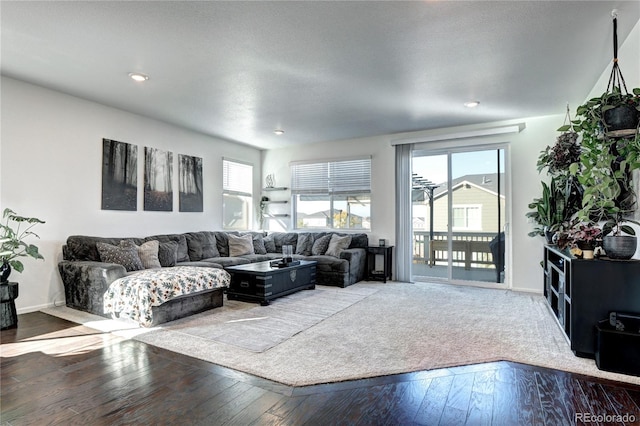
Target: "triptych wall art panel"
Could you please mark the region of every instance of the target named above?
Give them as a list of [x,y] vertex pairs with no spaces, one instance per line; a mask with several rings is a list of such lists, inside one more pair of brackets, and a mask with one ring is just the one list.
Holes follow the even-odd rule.
[[203,183],[202,158],[198,157],[179,154],[178,158],[179,168],[179,212],[203,212]]
[[102,210],[126,210],[135,211],[137,208],[137,145],[107,139],[103,139],[102,180]]
[[[103,139],[102,192],[102,210],[124,210],[133,211],[137,210],[137,170],[138,154],[137,145],[107,139]],[[144,210],[149,211],[173,211],[173,153],[150,147],[144,147],[144,188],[143,192]],[[200,157],[178,154],[179,202],[179,212],[203,212],[203,159]]]
[[173,191],[172,187],[173,167],[173,152],[163,151],[155,148],[145,147],[145,162],[144,185],[144,210],[153,211],[173,211]]

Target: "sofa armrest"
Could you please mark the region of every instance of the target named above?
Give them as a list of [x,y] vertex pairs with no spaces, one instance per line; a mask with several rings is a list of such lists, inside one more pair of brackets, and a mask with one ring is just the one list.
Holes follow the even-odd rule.
[[111,283],[117,279],[126,276],[126,270],[123,265],[91,261],[70,261],[64,260],[58,263],[58,268],[64,285],[66,304],[69,307],[104,316],[103,305],[103,296]]
[[367,261],[367,254],[365,249],[361,248],[355,248],[351,249],[347,249],[341,252],[340,258],[347,260],[349,263],[349,284],[353,284],[362,280],[365,278]]

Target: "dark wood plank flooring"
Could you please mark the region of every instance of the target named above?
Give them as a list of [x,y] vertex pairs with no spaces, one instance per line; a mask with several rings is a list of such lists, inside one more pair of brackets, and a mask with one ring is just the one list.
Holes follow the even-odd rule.
[[[604,380],[509,362],[497,362],[304,387],[290,387],[138,342],[124,339],[38,312],[20,315],[18,328],[1,331],[0,362],[0,423],[4,425],[256,425],[523,425],[622,424],[636,424],[640,424],[640,386]],[[586,416],[611,416],[595,422]]]

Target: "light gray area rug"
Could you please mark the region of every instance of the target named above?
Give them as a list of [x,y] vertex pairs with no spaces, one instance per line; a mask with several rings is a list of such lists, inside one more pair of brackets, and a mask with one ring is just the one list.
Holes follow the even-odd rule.
[[232,300],[225,300],[223,307],[215,310],[215,315],[205,313],[175,321],[160,328],[170,331],[234,346],[254,352],[263,352],[279,344],[301,332],[336,314],[376,292],[376,289],[366,288],[349,289],[319,288],[309,291],[301,291],[272,301],[270,305],[263,306]]
[[[180,327],[189,322],[188,318],[149,330],[142,330],[133,338],[150,344],[289,385],[300,386],[501,360],[512,361],[638,384],[640,378],[598,370],[593,360],[575,357],[541,296],[500,290],[426,283],[376,283],[362,282],[344,289],[320,286],[316,288],[337,294],[345,292],[363,292],[364,298],[263,352],[256,352],[233,345],[180,332]],[[214,317],[226,310],[253,310],[257,305],[240,303],[233,308],[225,299],[225,306],[190,318],[194,321],[210,316]],[[328,293],[309,290],[310,295]],[[279,298],[270,306],[276,309]]]

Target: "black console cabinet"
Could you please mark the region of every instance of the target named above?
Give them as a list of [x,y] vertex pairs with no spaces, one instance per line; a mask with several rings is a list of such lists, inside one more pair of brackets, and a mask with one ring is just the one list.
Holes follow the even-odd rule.
[[640,313],[640,260],[614,260],[605,258],[590,260],[577,259],[553,246],[545,246],[543,263],[545,277],[544,294],[561,327],[570,343],[572,351],[579,356],[593,358],[595,353],[596,339],[596,326],[600,320],[606,319],[611,311],[634,313]]

